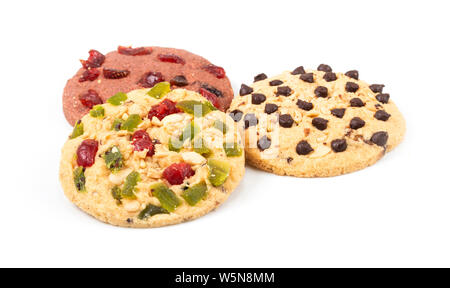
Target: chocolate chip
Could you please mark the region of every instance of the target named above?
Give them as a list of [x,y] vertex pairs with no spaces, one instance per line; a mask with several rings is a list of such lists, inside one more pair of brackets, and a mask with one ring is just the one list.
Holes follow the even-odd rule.
[[254,77],[254,82],[256,82],[264,80],[268,78],[266,74],[262,73],[257,75]]
[[312,120],[312,125],[318,129],[322,131],[326,129],[327,128],[327,124],[329,121],[325,119],[320,117],[317,117]]
[[386,86],[382,84],[373,84],[368,87],[373,91],[371,92],[378,93],[382,93],[383,89]]
[[347,72],[346,71],[345,75],[356,80],[360,79],[359,78],[359,72],[356,70],[351,70]]
[[338,118],[343,118],[344,115],[346,110],[345,108],[334,108],[336,109],[332,109],[331,112],[332,115]]
[[292,157],[288,157],[286,160],[288,161],[286,162],[290,164],[293,160],[293,158]]
[[238,122],[242,119],[243,113],[243,112],[237,109],[232,111],[229,114],[232,119],[236,122]]
[[183,87],[188,85],[189,84],[185,76],[181,75],[179,75],[174,77],[170,80],[170,84],[173,86]]
[[277,87],[277,96],[281,95],[284,96],[289,96],[292,92],[291,88],[287,86],[279,86],[281,87]]
[[352,93],[356,92],[359,88],[359,85],[357,83],[351,82],[347,82],[345,88],[347,92],[351,92]]
[[293,126],[294,120],[290,114],[284,114],[279,116],[279,123],[281,127],[287,128],[291,128]]
[[273,80],[269,82],[269,85],[272,86],[277,86],[283,84],[283,81],[279,80]]
[[327,87],[322,86],[318,86],[315,90],[314,93],[317,97],[321,97],[326,98],[328,95],[328,91]]
[[374,115],[374,116],[377,120],[386,121],[392,116],[384,110],[378,110]]
[[257,105],[258,105],[264,102],[265,100],[266,102],[266,96],[263,94],[258,93],[254,93],[253,95],[252,93],[252,104]]
[[328,72],[324,74],[323,79],[328,82],[331,82],[337,80],[337,77],[335,73],[331,72]]
[[299,99],[296,104],[297,104],[297,106],[301,109],[307,111],[311,111],[309,110],[313,109],[313,104]]
[[384,147],[386,144],[388,140],[388,133],[383,131],[379,131],[379,132],[374,133],[371,138],[370,141],[375,144],[379,146]]
[[386,93],[381,93],[376,95],[376,99],[380,102],[384,104],[387,104],[388,103],[390,98],[390,94]]
[[347,143],[345,139],[336,139],[331,142],[331,147],[333,150],[334,151],[338,153],[339,152],[344,152],[347,148]]
[[291,72],[292,76],[293,75],[305,74],[306,73],[303,66],[300,66],[298,67]]
[[358,117],[355,117],[351,119],[350,124],[350,128],[352,129],[356,129],[354,130],[361,128],[365,126],[365,121]]
[[332,72],[332,68],[328,65],[324,64],[320,64],[317,69],[319,71],[328,72]]
[[127,218],[127,220],[126,220],[128,224],[132,224],[133,223],[133,219],[131,218]]
[[313,151],[312,147],[310,145],[307,141],[303,140],[299,142],[296,147],[296,151],[298,155],[306,155]]
[[253,92],[253,88],[250,87],[244,84],[242,84],[239,92],[240,96],[248,95],[249,94]]
[[268,103],[265,106],[265,113],[267,114],[271,114],[277,111],[278,110],[278,106],[276,104]]
[[377,103],[377,104],[374,105],[376,109],[381,109],[384,107],[382,105]]
[[222,92],[214,87],[210,85],[206,84],[208,83],[204,83],[200,86],[203,88],[207,90],[217,96],[217,97],[222,98],[223,96]]
[[305,82],[309,83],[313,83],[314,81],[314,74],[312,73],[305,73],[300,76],[300,79],[304,81]]
[[266,149],[270,148],[271,144],[271,139],[266,136],[264,136],[260,138],[257,143],[258,148],[262,151],[266,150]]
[[359,98],[352,98],[350,101],[351,108],[352,107],[361,107],[365,106],[365,103]]
[[251,113],[250,114],[246,114],[244,118],[244,123],[245,129],[246,129],[252,126],[256,126],[258,124],[258,120],[255,115],[256,114]]

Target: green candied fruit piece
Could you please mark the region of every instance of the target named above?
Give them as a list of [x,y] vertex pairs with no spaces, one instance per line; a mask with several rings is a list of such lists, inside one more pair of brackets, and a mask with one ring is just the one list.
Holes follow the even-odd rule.
[[228,132],[228,128],[226,124],[220,120],[215,120],[214,124],[213,122],[213,127],[217,129],[223,133],[224,134],[226,134]]
[[70,139],[73,139],[78,137],[84,134],[84,127],[82,122],[80,121],[82,120],[78,120],[74,127],[72,134],[70,137]]
[[[206,115],[212,111],[217,110],[210,102],[206,101],[207,102],[202,102],[194,100],[185,100],[183,101],[179,101],[176,106],[176,107],[180,109],[184,112],[195,116],[202,116],[202,117]],[[201,112],[201,115],[200,114],[199,112]]]
[[207,190],[207,186],[205,182],[204,181],[200,183],[195,185],[194,185],[183,192],[182,196],[190,206],[194,206],[201,200],[205,197]]
[[114,199],[117,200],[117,204],[121,204],[122,196],[122,192],[119,186],[114,186],[111,191],[111,193]]
[[168,214],[169,212],[165,209],[161,207],[150,204],[148,204],[145,209],[140,212],[138,216],[138,219],[143,220],[149,217],[159,214]]
[[118,131],[122,129],[121,128],[123,124],[125,121],[121,119],[115,119],[113,122],[111,129],[112,130]]
[[176,196],[176,194],[165,185],[161,183],[159,183],[152,186],[151,190],[154,196],[157,197],[161,204],[162,208],[166,209],[167,211],[172,212],[181,204],[181,200]]
[[135,188],[137,184],[141,179],[139,173],[135,171],[133,171],[127,176],[125,182],[121,195],[123,198],[132,199],[136,199],[136,197],[134,193],[136,189]]
[[153,88],[147,92],[147,95],[157,99],[161,99],[163,97],[168,93],[171,91],[169,82],[160,82],[153,86]]
[[193,144],[194,148],[194,152],[195,152],[205,157],[209,157],[212,153],[212,150],[207,147],[205,142],[202,138],[198,138],[196,139],[195,139]]
[[203,104],[206,105],[211,111],[215,111],[218,110],[211,102],[207,101]]
[[238,157],[242,155],[242,150],[240,146],[236,143],[224,143],[223,146],[225,152],[228,158],[229,157]]
[[103,117],[105,112],[104,108],[100,105],[97,105],[95,106],[91,109],[89,113],[90,115],[91,116],[95,118],[102,117]]
[[182,134],[180,135],[179,140],[183,143],[187,140],[189,140],[194,139],[196,135],[200,132],[200,128],[193,122],[195,121],[191,121],[191,123],[184,129]]
[[183,146],[183,142],[179,140],[179,139],[175,137],[171,137],[169,140],[168,147],[169,147],[169,151],[179,152]]
[[121,126],[121,130],[127,130],[131,132],[134,131],[134,130],[142,121],[141,117],[137,114],[131,114],[123,123]]
[[123,168],[123,157],[118,147],[117,146],[113,146],[106,151],[103,156],[104,159],[107,167],[110,170],[114,173],[117,172]]
[[209,178],[208,178],[212,185],[215,187],[221,186],[227,179],[229,175],[230,171],[231,168],[229,163],[225,161],[217,159],[208,159],[209,174]]
[[74,178],[74,183],[76,188],[78,192],[86,192],[85,181],[86,183],[85,173],[84,175],[85,168],[83,167],[78,167],[74,170],[73,174]]
[[126,94],[122,92],[118,92],[106,101],[112,105],[117,106],[123,104],[128,98]]

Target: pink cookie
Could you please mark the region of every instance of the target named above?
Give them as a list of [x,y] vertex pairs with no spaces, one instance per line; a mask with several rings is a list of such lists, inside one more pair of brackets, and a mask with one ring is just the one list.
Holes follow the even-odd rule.
[[219,110],[226,111],[233,99],[233,91],[229,80],[226,76],[223,68],[211,64],[208,60],[184,50],[158,47],[142,47],[138,48],[121,47],[117,50],[104,55],[97,51],[91,50],[89,60],[81,60],[83,67],[67,82],[63,95],[63,108],[66,119],[72,125],[90,111],[93,105],[104,103],[110,97],[119,92],[128,92],[136,89],[153,87],[156,83],[164,81],[170,82],[172,88],[183,88],[198,92],[213,103]]

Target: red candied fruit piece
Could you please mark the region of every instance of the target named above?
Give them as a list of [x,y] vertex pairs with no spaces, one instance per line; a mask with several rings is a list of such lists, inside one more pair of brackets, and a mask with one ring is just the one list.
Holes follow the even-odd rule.
[[165,99],[157,105],[153,106],[152,107],[149,112],[148,117],[150,120],[154,117],[156,117],[160,120],[164,119],[167,116],[173,114],[182,112],[176,107],[176,103],[168,99]]
[[98,69],[94,68],[90,68],[90,69],[85,70],[79,80],[79,82],[92,81],[96,80],[100,74],[100,72]]
[[124,70],[112,69],[104,68],[103,70],[103,74],[105,78],[110,79],[119,79],[124,78],[128,76],[130,72],[129,70]]
[[103,104],[103,102],[96,91],[92,89],[89,89],[89,90],[79,96],[79,99],[82,104],[83,105],[88,108],[91,109],[96,105]]
[[89,58],[86,60],[80,60],[81,64],[82,64],[83,68],[87,69],[90,68],[97,68],[101,66],[103,64],[105,60],[105,56],[103,54],[96,50],[90,50],[89,53]]
[[148,133],[144,130],[138,130],[137,132],[136,130],[132,137],[131,141],[134,141],[140,139],[150,140],[151,142],[151,139]]
[[185,163],[175,163],[166,168],[163,172],[163,177],[172,185],[179,185],[183,183],[184,179],[192,177],[195,173],[189,164]]
[[140,80],[138,82],[142,87],[147,88],[151,88],[156,84],[165,80],[164,76],[159,72],[149,72],[145,74],[144,74]]
[[175,63],[184,65],[186,63],[184,59],[176,55],[172,54],[160,54],[157,56],[160,61],[165,62]]
[[142,47],[135,48],[122,46],[119,46],[118,49],[118,53],[125,55],[134,56],[139,56],[148,55],[152,53],[152,48]]
[[91,167],[95,162],[96,154],[98,150],[98,142],[94,140],[90,139],[87,139],[82,142],[78,148],[76,154],[77,152],[77,163],[79,166],[86,167]]
[[138,130],[133,134],[132,139],[132,144],[134,147],[134,151],[143,151],[148,148],[147,156],[153,156],[155,152],[155,148],[153,143],[150,137],[146,131],[142,130]]
[[212,103],[215,107],[219,109],[220,107],[220,103],[219,103],[217,95],[216,95],[213,93],[204,88],[200,88],[199,91],[200,94]]
[[211,64],[210,64],[202,67],[202,69],[214,75],[219,79],[221,79],[225,77],[226,76],[226,72],[225,72],[224,68]]

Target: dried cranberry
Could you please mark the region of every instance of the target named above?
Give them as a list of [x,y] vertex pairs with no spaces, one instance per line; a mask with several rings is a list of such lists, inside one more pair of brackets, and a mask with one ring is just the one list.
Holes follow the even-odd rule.
[[148,55],[152,53],[152,48],[143,47],[133,48],[129,47],[119,46],[118,49],[118,53],[125,55],[134,56],[139,56]]
[[160,54],[157,56],[160,61],[165,62],[175,63],[184,65],[186,63],[184,59],[176,55],[172,54]]
[[151,140],[151,139],[147,132],[144,130],[137,130],[139,131],[135,131],[132,137],[131,141],[134,141],[140,139],[144,139],[152,141]]
[[96,152],[97,154],[98,148],[98,142],[94,140],[90,139],[88,139],[83,141],[80,145],[77,150],[77,163],[79,166],[86,167],[91,167],[95,162]]
[[151,88],[156,84],[165,80],[163,76],[160,72],[149,72],[145,74],[144,74],[138,82],[141,86],[147,88]]
[[142,130],[138,130],[133,134],[132,139],[132,144],[134,147],[134,151],[143,151],[148,148],[147,156],[153,156],[155,152],[154,145],[150,137],[146,131]]
[[86,60],[80,60],[80,61],[82,64],[83,68],[87,69],[90,68],[97,68],[101,66],[104,62],[105,60],[105,56],[96,50],[90,50],[89,53],[89,58]]
[[217,108],[221,107],[220,106],[220,102],[219,104],[218,97],[213,93],[204,88],[200,88],[199,91],[200,94],[208,100]]
[[130,72],[129,70],[124,70],[112,69],[104,68],[103,70],[103,74],[105,78],[110,79],[119,79],[124,78],[128,76]]
[[192,169],[190,165],[186,163],[175,163],[170,166],[164,170],[163,175],[164,178],[172,185],[179,185],[183,183],[185,178],[187,178],[192,177],[195,173]]
[[99,70],[95,68],[91,68],[84,71],[82,75],[79,79],[79,82],[92,81],[96,80],[100,74],[100,72]]
[[79,96],[79,99],[82,104],[83,105],[88,108],[91,109],[92,109],[92,107],[96,105],[103,104],[103,102],[96,91],[92,89],[89,89],[89,90]]
[[167,116],[173,114],[181,112],[176,106],[176,103],[168,99],[166,99],[157,105],[153,106],[149,112],[148,117],[150,120],[154,117],[156,117],[160,120],[161,120]]
[[212,64],[210,64],[202,67],[202,69],[214,75],[219,79],[221,79],[225,77],[226,75],[225,71],[222,67],[216,66]]
[[136,140],[132,143],[134,147],[134,151],[142,151],[146,149],[148,149],[147,156],[151,157],[152,156],[155,154],[155,151],[153,142],[145,139],[139,139],[137,140]]

